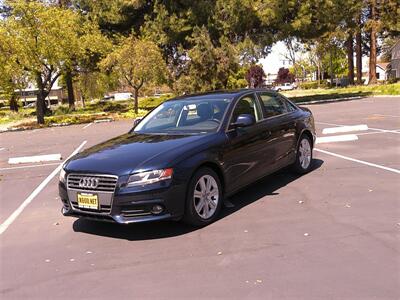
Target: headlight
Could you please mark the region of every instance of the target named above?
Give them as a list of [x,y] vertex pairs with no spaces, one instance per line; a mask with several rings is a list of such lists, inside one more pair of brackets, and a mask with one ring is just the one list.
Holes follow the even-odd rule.
[[59,180],[64,183],[66,182],[66,173],[64,169],[62,167],[60,172],[59,179]]
[[134,174],[129,177],[127,185],[128,187],[141,186],[151,184],[172,178],[173,170],[172,168],[168,168],[170,169],[156,170],[150,171]]

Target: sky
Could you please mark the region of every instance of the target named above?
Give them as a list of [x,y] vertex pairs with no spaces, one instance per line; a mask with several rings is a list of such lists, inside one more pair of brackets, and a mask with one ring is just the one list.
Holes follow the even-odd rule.
[[[287,50],[285,44],[282,42],[278,42],[272,46],[271,53],[267,57],[259,60],[259,63],[262,64],[265,74],[277,74],[280,67],[290,68],[290,64],[285,57]],[[369,60],[367,56],[363,56],[362,61],[363,68],[363,72],[367,72],[369,65]],[[300,55],[298,52],[297,59],[298,59]]]
[[272,46],[271,52],[266,58],[260,59],[259,63],[262,64],[265,74],[277,74],[279,69],[279,68],[283,67],[287,68],[290,66],[288,61],[287,60],[284,55],[288,52],[287,51],[285,45],[283,42],[278,42]]

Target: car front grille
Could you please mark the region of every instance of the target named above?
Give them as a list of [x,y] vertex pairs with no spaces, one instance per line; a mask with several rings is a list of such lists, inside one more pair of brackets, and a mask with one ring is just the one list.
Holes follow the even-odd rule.
[[[118,177],[114,175],[92,174],[75,174],[73,173],[68,175],[67,179],[67,183],[68,189],[79,190],[83,191],[104,192],[114,192],[118,181]],[[84,184],[88,182],[92,182],[93,181],[98,183],[94,185],[90,184]]]

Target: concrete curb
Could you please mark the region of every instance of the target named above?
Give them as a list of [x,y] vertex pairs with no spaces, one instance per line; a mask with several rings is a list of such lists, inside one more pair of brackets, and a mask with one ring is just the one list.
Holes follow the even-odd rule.
[[300,105],[313,104],[330,103],[343,101],[347,101],[365,98],[400,98],[400,95],[369,95],[367,96],[357,96],[351,97],[337,98],[327,99],[317,100],[302,102],[295,102],[295,103]]
[[329,99],[317,100],[302,102],[294,102],[299,105],[314,104],[331,103],[336,102],[353,100],[365,98],[365,97],[360,96],[356,96],[354,97],[336,98]]

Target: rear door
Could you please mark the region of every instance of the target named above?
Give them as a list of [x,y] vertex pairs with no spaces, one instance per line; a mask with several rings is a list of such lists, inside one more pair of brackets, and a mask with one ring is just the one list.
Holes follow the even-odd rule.
[[271,92],[259,92],[258,95],[261,101],[262,106],[265,119],[263,122],[270,132],[273,143],[271,143],[273,149],[270,149],[271,156],[270,160],[264,162],[268,165],[266,165],[265,168],[279,169],[293,162],[295,157],[296,141],[296,125],[297,116],[296,112],[297,108],[289,103],[279,94]]

